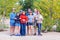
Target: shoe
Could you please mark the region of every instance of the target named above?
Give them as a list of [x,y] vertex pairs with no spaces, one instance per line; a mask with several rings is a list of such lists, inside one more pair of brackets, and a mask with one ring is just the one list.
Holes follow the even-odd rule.
[[36,33],[33,34],[36,35]]
[[38,34],[38,36],[42,36],[42,34]]
[[10,34],[10,36],[14,36],[16,34]]
[[20,36],[27,36],[22,34],[21,34]]
[[16,34],[15,36],[22,36],[20,34]]

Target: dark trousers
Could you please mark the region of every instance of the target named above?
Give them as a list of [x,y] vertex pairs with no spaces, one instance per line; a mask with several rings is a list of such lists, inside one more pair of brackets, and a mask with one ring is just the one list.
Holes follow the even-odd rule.
[[24,23],[25,24],[21,24],[21,32],[20,30],[21,36],[25,36],[26,34],[26,24]]
[[41,23],[37,23],[38,29],[38,35],[40,35],[41,31],[41,26],[42,24]]

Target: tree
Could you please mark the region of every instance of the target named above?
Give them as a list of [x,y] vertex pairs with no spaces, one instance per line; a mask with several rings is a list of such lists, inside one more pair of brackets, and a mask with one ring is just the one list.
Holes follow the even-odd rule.
[[30,8],[32,9],[33,4],[33,0],[23,0],[25,1],[21,0],[20,2],[22,6],[23,11],[24,10]]
[[59,4],[60,5],[59,1],[60,3],[60,0],[40,0],[38,1],[34,1],[33,7],[34,6],[33,8],[37,8],[41,13],[44,17],[44,22],[43,23],[44,27],[45,27],[49,26],[47,27],[51,26],[51,28],[54,24],[58,23],[58,22],[60,18],[59,14],[60,16],[59,12],[60,13],[59,9],[60,10],[59,6],[60,8]]
[[13,7],[17,8],[16,9],[16,13],[17,12],[20,10],[21,6],[18,4],[15,4],[18,2],[19,3],[19,0],[0,0],[0,14],[3,15],[5,10],[5,15],[9,17],[9,13],[10,13]]

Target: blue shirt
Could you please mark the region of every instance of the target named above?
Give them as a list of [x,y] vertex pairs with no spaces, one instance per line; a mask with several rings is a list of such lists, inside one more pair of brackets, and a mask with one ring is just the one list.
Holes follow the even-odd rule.
[[34,19],[34,16],[32,15],[28,15],[28,22],[32,23]]
[[15,19],[14,19],[16,15],[17,14],[13,12],[11,13],[10,14],[10,22],[13,23],[15,22]]
[[[28,13],[27,11],[26,16],[30,15],[29,11]],[[33,12],[32,15],[34,15]]]
[[30,14],[27,12],[26,15],[27,16]]

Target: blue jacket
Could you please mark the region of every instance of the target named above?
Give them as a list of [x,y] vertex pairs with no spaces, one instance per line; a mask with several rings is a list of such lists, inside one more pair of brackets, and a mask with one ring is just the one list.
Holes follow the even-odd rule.
[[11,13],[10,14],[10,23],[15,23],[15,19],[14,19],[16,15],[17,14],[13,12]]

